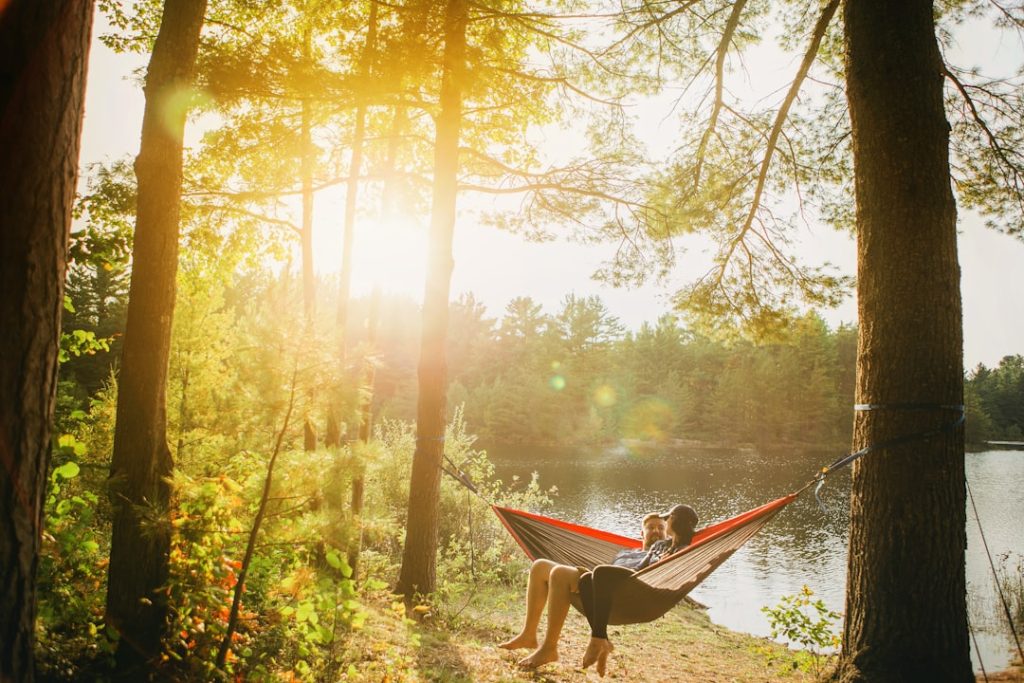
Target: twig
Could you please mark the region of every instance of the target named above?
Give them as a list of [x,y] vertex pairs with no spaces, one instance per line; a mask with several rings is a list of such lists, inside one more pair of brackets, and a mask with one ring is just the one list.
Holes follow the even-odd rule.
[[278,433],[274,448],[267,466],[267,473],[259,505],[248,540],[246,550],[235,587],[230,614],[225,634],[218,651],[216,662],[217,668],[223,670],[232,636],[237,624],[242,592],[255,547],[255,543],[266,509],[271,488],[274,467],[282,446],[283,440],[289,426],[290,419],[294,408],[298,371],[298,357],[297,355],[291,381],[289,401],[281,429]]

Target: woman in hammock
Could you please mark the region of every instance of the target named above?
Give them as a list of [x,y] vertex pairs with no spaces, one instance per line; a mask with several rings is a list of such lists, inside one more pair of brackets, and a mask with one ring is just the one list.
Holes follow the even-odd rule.
[[[547,559],[537,559],[531,566],[527,588],[525,625],[517,636],[499,645],[503,649],[536,648],[534,652],[518,662],[521,668],[534,668],[558,660],[557,646],[561,631],[571,603],[571,595],[579,592],[579,583],[581,575],[588,573],[586,569],[557,563]],[[666,522],[658,513],[650,513],[644,517],[641,524],[643,544],[642,550],[621,550],[613,562],[636,567],[642,563],[653,544],[666,538]],[[545,604],[548,608],[548,627],[543,643],[538,648],[537,631]]]
[[[605,592],[619,583],[621,576],[631,576],[633,572],[654,563],[667,555],[670,550],[688,544],[697,515],[687,506],[677,506],[664,515],[647,514],[642,521],[643,550],[626,550],[619,553],[611,565],[601,565],[614,571],[610,573],[602,569],[595,584],[592,572],[581,568],[558,564],[546,559],[536,560],[532,566],[528,585],[526,622],[520,635],[498,646],[508,649],[536,647],[535,651],[518,663],[522,668],[535,668],[558,659],[557,643],[574,593],[579,593],[593,632],[599,636],[602,631],[601,626],[594,626],[603,622],[606,628],[612,600]],[[665,519],[672,519],[672,512],[685,507],[692,514],[693,520],[684,542],[681,534],[678,542],[665,538],[666,528]],[[603,672],[610,646],[605,635],[603,641],[608,647],[597,647],[602,644],[592,639],[588,654],[595,658],[588,663],[585,657],[584,663],[588,666],[597,660],[599,672]],[[537,629],[545,603],[548,607],[548,629],[541,645],[537,648]]]
[[607,659],[614,648],[608,639],[607,628],[616,594],[622,583],[631,580],[636,571],[667,557],[690,544],[698,521],[697,513],[689,505],[677,504],[660,518],[667,520],[669,538],[655,542],[651,546],[643,562],[638,567],[619,566],[615,564],[598,566],[591,572],[587,572],[580,577],[578,587],[586,617],[591,627],[591,638],[582,661],[582,667],[586,668],[596,663],[597,672],[603,677],[606,671]]

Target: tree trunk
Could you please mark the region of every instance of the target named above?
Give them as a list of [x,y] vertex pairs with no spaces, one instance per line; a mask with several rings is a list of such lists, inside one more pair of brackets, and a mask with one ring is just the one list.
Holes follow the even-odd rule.
[[[361,456],[356,462],[352,485],[350,511],[355,528],[347,555],[352,574],[350,578],[354,580],[358,577],[358,566],[363,534],[362,515],[364,502],[366,462]],[[364,364],[364,372],[362,398],[360,409],[360,424],[358,435],[361,444],[368,444],[372,431],[372,409],[375,378],[375,360],[369,357]],[[378,327],[381,292],[379,288],[375,288],[372,294],[367,324],[367,354],[375,354]]]
[[0,681],[32,681],[36,602],[35,587],[51,446],[50,438],[56,390],[61,317],[68,237],[77,175],[86,72],[93,8],[91,1],[64,0],[60,1],[15,0],[0,9],[0,211],[0,330],[0,480]]
[[134,163],[139,189],[130,291],[122,358],[109,491],[113,505],[113,528],[107,592],[107,623],[120,634],[116,658],[119,677],[139,678],[158,654],[167,619],[167,588],[170,533],[168,511],[173,464],[166,435],[166,388],[170,339],[175,300],[182,170],[182,140],[187,109],[179,104],[181,90],[191,86],[206,0],[180,0],[166,3],[146,78],[146,99],[139,156]]
[[[854,432],[854,448],[955,423],[957,412],[943,409],[900,410],[892,404],[962,404],[962,327],[956,233],[956,210],[950,184],[947,123],[944,112],[942,63],[935,38],[932,3],[926,0],[850,0],[845,3],[847,77],[856,177],[859,330],[857,403],[883,404],[882,409],[859,413]],[[837,678],[860,681],[972,681],[965,603],[965,484],[962,428],[873,453],[856,463],[853,473],[848,587],[842,658]]]
[[[313,224],[313,176],[314,154],[311,129],[312,105],[308,97],[304,97],[301,102],[300,145],[300,169],[302,196],[301,241],[302,258],[303,302],[307,334],[311,333],[315,312],[316,285],[313,258],[312,230]],[[311,29],[308,25],[304,30],[303,57],[303,64],[307,69],[311,67]]]
[[[342,358],[344,359],[346,349],[347,323],[351,284],[352,264],[352,251],[354,239],[359,177],[361,173],[367,111],[366,105],[361,102],[356,107],[351,152],[351,159],[347,184],[344,214],[342,259],[339,280],[338,304],[336,321],[341,335]],[[360,74],[367,81],[372,77],[371,68],[376,48],[378,6],[371,2],[366,41],[361,57]]]
[[441,462],[444,446],[447,383],[445,353],[451,275],[453,268],[452,249],[457,193],[458,156],[462,102],[462,81],[465,61],[467,8],[465,0],[449,0],[446,7],[444,60],[440,96],[440,109],[436,124],[433,190],[428,262],[424,296],[420,362],[418,370],[417,440],[411,473],[406,540],[397,591],[411,601],[415,594],[431,594],[435,588]]

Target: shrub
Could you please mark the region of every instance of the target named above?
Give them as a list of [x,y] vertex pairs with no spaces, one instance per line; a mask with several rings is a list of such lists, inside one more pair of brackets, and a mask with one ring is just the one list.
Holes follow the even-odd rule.
[[813,591],[805,585],[798,594],[783,596],[774,608],[762,607],[761,611],[767,615],[773,638],[782,638],[805,649],[809,656],[806,661],[808,667],[816,677],[820,676],[826,662],[830,656],[825,650],[839,647],[840,639],[834,632],[834,623],[840,618],[839,614],[828,609],[820,598],[815,601]]

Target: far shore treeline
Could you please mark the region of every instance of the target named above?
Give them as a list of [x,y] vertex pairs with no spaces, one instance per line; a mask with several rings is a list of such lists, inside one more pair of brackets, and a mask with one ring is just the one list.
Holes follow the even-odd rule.
[[[853,415],[857,330],[847,324],[832,330],[814,311],[799,317],[777,338],[755,344],[743,339],[713,339],[690,330],[670,314],[629,332],[597,296],[566,295],[554,311],[525,296],[511,300],[503,311],[493,312],[468,293],[451,303],[448,347],[449,405],[463,405],[468,430],[487,444],[603,445],[623,439],[668,445],[700,443],[723,447],[752,446],[765,451],[798,448],[843,448],[850,440]],[[232,346],[246,346],[244,331],[256,329],[250,304],[254,295],[298,298],[298,285],[286,275],[237,278],[207,263],[186,269],[178,315],[182,321],[217,319],[188,350],[189,335],[177,334],[172,362],[171,423],[179,433],[202,434],[201,414],[172,404],[186,392],[173,384],[189,381],[188,369],[174,366],[206,348],[219,347],[228,366]],[[126,279],[117,274],[127,263],[111,267],[110,244],[103,259],[80,258],[71,273],[65,328],[110,341],[111,352],[71,356],[62,368],[62,412],[83,408],[110,379],[124,322]],[[374,349],[360,348],[376,362],[375,415],[413,421],[420,314],[411,297],[384,296]],[[1005,356],[996,368],[979,365],[965,373],[968,443],[1024,439],[1024,356]],[[352,302],[349,339],[364,338],[369,298]],[[210,311],[208,301],[186,296],[202,282],[202,288],[223,288],[223,307]],[[190,424],[174,424],[178,415]],[[329,298],[333,287],[320,287]],[[322,310],[334,310],[328,299]]]

